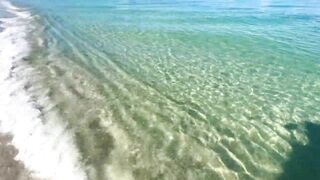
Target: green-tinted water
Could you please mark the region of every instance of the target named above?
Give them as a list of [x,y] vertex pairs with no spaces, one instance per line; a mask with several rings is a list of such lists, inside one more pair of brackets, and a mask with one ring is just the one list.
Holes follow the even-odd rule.
[[29,7],[36,14],[41,28],[33,34],[39,38],[31,59],[46,86],[41,85],[41,92],[45,92],[52,102],[47,111],[57,111],[63,116],[75,138],[89,179],[263,179],[276,179],[291,170],[284,166],[295,151],[296,144],[307,145],[310,138],[305,127],[305,122],[320,123],[320,49],[320,4],[316,1],[268,1],[252,2],[233,1],[223,2],[189,1],[114,1],[110,2],[98,1],[61,1],[39,2],[35,0],[17,4]]

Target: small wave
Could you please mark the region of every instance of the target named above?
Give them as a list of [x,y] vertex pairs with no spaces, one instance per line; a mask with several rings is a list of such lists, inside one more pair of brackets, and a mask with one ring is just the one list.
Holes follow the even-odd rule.
[[45,116],[50,118],[44,123],[41,110],[32,99],[32,96],[28,94],[24,87],[26,82],[22,81],[27,77],[23,73],[23,69],[33,69],[24,61],[31,51],[30,45],[26,39],[29,32],[28,25],[32,23],[32,17],[29,12],[18,8],[6,1],[0,1],[0,2],[8,11],[17,17],[5,18],[1,19],[2,33],[0,30],[0,42],[1,46],[0,53],[0,133],[13,134],[12,145],[17,149],[18,153],[14,160],[22,162],[35,178],[56,180],[65,179],[72,179],[79,180],[87,178],[78,161],[79,157],[77,149],[74,144],[72,136],[66,129],[65,125],[58,123],[58,115]]

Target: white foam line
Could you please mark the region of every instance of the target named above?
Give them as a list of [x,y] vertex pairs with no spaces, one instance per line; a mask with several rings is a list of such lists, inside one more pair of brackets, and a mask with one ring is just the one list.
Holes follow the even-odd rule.
[[29,170],[32,171],[32,175],[37,178],[55,180],[81,180],[87,178],[79,163],[79,154],[73,140],[72,136],[61,123],[57,123],[57,117],[53,117],[47,120],[45,125],[40,117],[41,112],[32,104],[30,95],[24,89],[22,80],[18,80],[13,77],[9,78],[10,72],[15,63],[17,63],[30,52],[30,47],[26,39],[28,27],[32,20],[30,13],[13,6],[8,1],[0,1],[7,10],[17,16],[13,18],[1,19],[4,30],[0,34],[0,132],[13,134],[12,144],[19,150],[16,160],[22,161]]

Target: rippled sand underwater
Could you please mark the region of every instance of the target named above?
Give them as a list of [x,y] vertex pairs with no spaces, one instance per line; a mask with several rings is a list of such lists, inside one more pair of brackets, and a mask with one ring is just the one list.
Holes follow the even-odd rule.
[[27,2],[16,0],[14,4],[25,8],[32,13],[34,20],[33,26],[37,27],[30,36],[33,50],[28,60],[34,69],[32,77],[26,89],[38,101],[44,124],[51,120],[52,114],[59,114],[60,119],[55,123],[65,123],[66,127],[64,131],[70,133],[80,154],[80,162],[88,179],[147,179],[209,179],[320,179],[319,135],[320,129],[320,3],[316,1],[295,1],[291,0],[269,1],[219,1],[215,2],[199,1],[99,1],[41,1],[33,0]]

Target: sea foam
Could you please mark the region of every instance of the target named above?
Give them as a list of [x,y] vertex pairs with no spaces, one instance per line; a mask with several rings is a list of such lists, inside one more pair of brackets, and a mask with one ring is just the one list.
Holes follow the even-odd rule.
[[[13,135],[12,143],[19,151],[16,160],[22,161],[26,167],[32,172],[32,176],[42,179],[63,180],[63,179],[72,180],[76,180],[87,179],[79,161],[79,155],[72,136],[63,124],[59,120],[59,116],[53,116],[44,123],[41,110],[37,109],[32,100],[32,98],[24,88],[24,79],[30,77],[15,78],[14,73],[19,74],[19,68],[15,67],[28,56],[31,50],[27,38],[29,27],[32,22],[33,18],[29,12],[14,6],[8,2],[0,0],[1,5],[6,8],[8,12],[15,16],[11,18],[4,18],[0,19],[3,30],[0,34],[0,132],[5,133],[9,133]],[[26,64],[24,68],[33,69]]]

